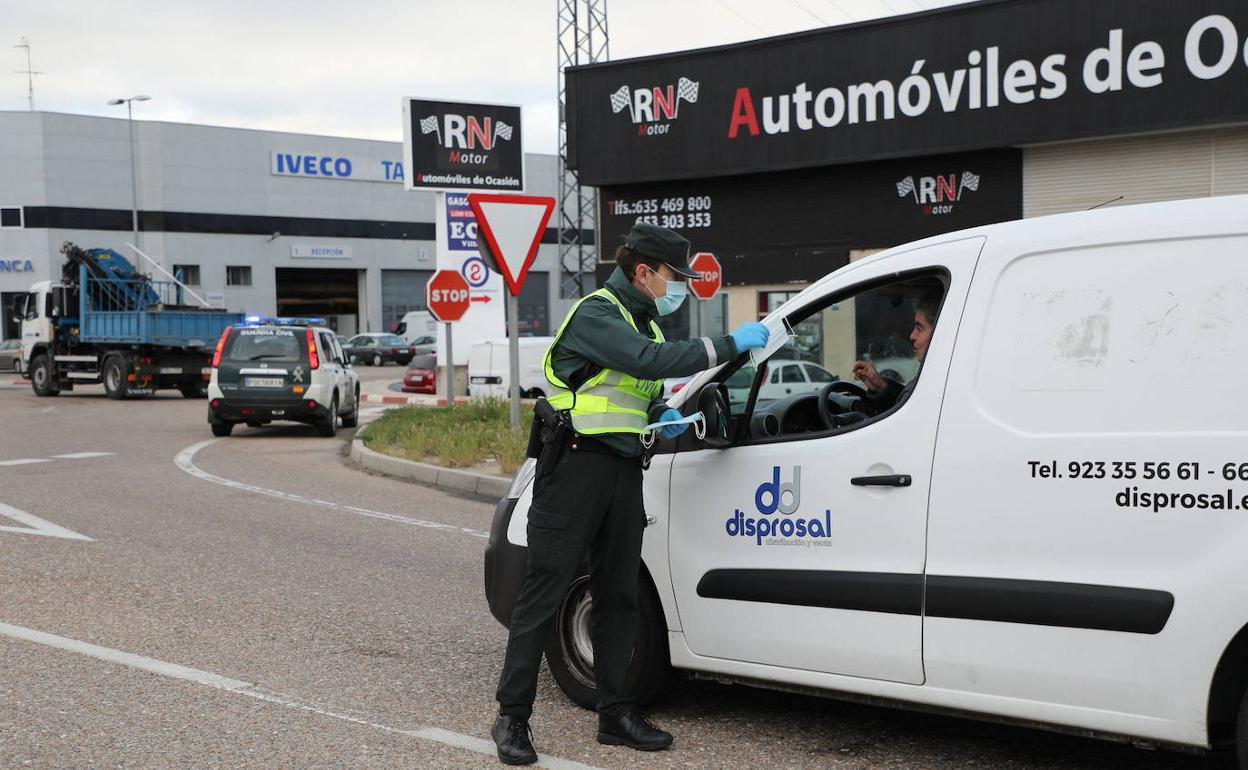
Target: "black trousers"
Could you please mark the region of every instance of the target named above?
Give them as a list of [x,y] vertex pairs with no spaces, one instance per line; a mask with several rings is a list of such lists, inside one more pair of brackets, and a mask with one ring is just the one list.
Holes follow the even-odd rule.
[[569,448],[551,471],[537,481],[527,527],[527,572],[512,615],[506,656],[497,694],[501,714],[527,717],[531,715],[542,651],[565,592],[578,573],[588,549],[593,606],[591,627],[599,713],[619,717],[633,708],[626,689],[627,670],[637,634],[640,557],[645,518],[642,496],[642,470],[639,459]]

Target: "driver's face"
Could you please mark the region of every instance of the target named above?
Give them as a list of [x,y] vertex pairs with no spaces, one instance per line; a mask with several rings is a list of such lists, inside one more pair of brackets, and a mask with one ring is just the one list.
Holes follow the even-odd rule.
[[934,328],[929,318],[923,312],[916,312],[914,326],[909,338],[915,350],[915,359],[922,364],[926,354]]

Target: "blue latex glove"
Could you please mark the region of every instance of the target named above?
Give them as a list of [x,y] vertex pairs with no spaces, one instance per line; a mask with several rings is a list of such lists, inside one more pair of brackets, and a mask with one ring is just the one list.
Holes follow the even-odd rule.
[[747,322],[740,326],[730,335],[734,341],[738,355],[753,349],[766,347],[769,337],[769,330],[763,324],[755,322]]
[[[688,423],[664,427],[659,430],[661,437],[667,439],[674,438],[684,433],[689,427]],[[659,422],[669,422],[682,419],[683,415],[676,409],[669,408],[660,417]]]

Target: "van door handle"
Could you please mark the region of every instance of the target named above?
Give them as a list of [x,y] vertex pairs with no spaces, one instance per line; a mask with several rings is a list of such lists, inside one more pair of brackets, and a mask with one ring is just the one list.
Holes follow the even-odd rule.
[[912,476],[904,474],[894,474],[890,475],[868,476],[850,478],[850,483],[855,486],[878,486],[909,487],[912,483]]

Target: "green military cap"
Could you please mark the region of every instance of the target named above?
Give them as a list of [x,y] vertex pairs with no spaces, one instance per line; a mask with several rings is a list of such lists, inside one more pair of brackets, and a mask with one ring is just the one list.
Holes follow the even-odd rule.
[[670,229],[648,223],[640,222],[634,225],[625,239],[625,246],[643,255],[665,263],[677,273],[687,278],[698,278],[699,274],[691,269],[688,263],[690,250],[690,242],[682,236]]

